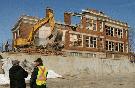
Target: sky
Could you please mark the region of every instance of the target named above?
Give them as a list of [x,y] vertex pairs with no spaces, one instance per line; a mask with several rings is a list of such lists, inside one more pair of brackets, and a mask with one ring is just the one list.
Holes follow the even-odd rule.
[[124,22],[127,22],[131,28],[134,28],[135,26],[135,0],[0,0],[0,45],[3,41],[4,42],[7,40],[12,39],[12,34],[11,30],[21,15],[26,15],[35,16],[41,18],[43,18],[45,15],[45,11],[46,7],[51,7],[54,11],[55,15],[55,19],[58,21],[62,21],[63,23],[63,15],[65,11],[76,12],[81,12],[82,9],[90,8],[95,9],[102,11],[109,16],[115,19],[120,20]]

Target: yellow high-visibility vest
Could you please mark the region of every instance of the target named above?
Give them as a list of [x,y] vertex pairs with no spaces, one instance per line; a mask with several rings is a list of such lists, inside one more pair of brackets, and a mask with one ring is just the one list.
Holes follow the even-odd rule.
[[39,69],[36,81],[37,86],[38,85],[46,85],[47,75],[47,69],[43,66],[38,66],[38,70]]

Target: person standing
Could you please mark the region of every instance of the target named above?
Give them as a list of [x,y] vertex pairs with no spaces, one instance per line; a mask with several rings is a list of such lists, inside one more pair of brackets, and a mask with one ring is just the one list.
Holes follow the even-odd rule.
[[13,66],[9,69],[9,73],[10,83],[10,88],[26,88],[25,78],[27,78],[28,74],[28,72],[24,70],[20,65],[19,67],[19,61],[17,60],[13,60],[15,61],[12,61]]
[[47,75],[48,73],[47,69],[44,65],[43,67],[43,62],[41,58],[38,58],[38,59],[34,61],[35,68],[34,69],[31,76],[30,83],[30,88],[46,88]]
[[5,45],[5,52],[9,52],[9,45],[8,40]]

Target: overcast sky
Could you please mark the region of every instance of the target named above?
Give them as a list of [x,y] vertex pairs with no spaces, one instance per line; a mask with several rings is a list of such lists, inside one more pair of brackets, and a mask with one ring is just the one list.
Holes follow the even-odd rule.
[[40,18],[43,18],[45,15],[45,8],[47,7],[51,7],[53,10],[54,8],[55,15],[55,19],[61,21],[63,21],[63,15],[64,11],[79,12],[81,12],[82,9],[91,8],[96,9],[102,11],[112,18],[126,22],[132,27],[134,27],[135,23],[135,0],[0,0],[0,43],[5,41],[8,39],[12,39],[12,35],[11,30],[14,25],[17,21],[20,16],[24,14],[26,14],[32,16],[36,16]]

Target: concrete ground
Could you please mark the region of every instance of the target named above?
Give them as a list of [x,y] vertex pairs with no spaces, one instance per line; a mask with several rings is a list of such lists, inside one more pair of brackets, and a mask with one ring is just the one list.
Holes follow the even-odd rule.
[[[47,88],[135,88],[135,73],[127,74],[120,75],[120,74],[111,75],[107,74],[107,75],[102,74],[96,75],[92,75],[85,73],[81,73],[83,74],[75,75],[67,75],[62,78],[52,79],[48,79],[47,82]],[[9,86],[7,85],[5,86],[0,86],[0,88],[9,88]],[[29,85],[26,87],[29,88]]]

